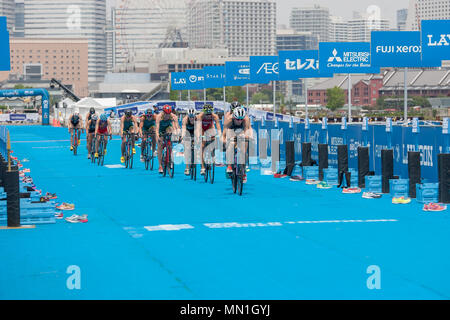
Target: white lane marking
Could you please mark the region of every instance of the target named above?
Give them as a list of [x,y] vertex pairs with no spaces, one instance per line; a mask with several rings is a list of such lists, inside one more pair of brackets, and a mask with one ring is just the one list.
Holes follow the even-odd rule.
[[[239,223],[235,222],[223,223],[205,223],[201,225],[210,229],[219,229],[242,228],[250,228],[273,227],[281,227],[285,225],[306,224],[320,224],[343,223],[372,223],[395,222],[399,221],[395,219],[373,219],[371,220],[329,220],[307,221],[298,221],[296,222],[290,221],[282,223],[281,222],[251,223]],[[178,225],[170,225],[148,226],[143,228],[149,231],[178,231],[188,229],[194,229],[195,227],[191,225],[187,224],[180,224]]]
[[66,148],[70,148],[66,146],[50,146],[48,147],[32,147],[32,149],[53,149]]
[[113,169],[125,168],[126,167],[120,164],[115,164],[117,165],[105,165],[106,168]]
[[167,225],[151,226],[143,227],[147,230],[150,231],[176,231],[190,229],[194,229],[194,227],[188,224],[182,224],[180,225]]

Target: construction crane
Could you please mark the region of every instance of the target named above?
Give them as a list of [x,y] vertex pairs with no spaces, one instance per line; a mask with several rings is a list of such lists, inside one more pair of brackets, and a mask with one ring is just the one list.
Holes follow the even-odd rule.
[[80,101],[81,99],[77,96],[68,88],[59,81],[53,78],[52,77],[50,84],[50,88],[53,90],[56,84],[59,88],[59,89],[64,91],[70,98],[76,102]]

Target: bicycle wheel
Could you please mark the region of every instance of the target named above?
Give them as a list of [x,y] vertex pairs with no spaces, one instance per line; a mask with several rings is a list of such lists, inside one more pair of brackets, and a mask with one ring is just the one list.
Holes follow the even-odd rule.
[[209,179],[211,184],[214,184],[215,174],[215,164],[213,163],[210,168],[209,173]]
[[167,157],[167,148],[168,147],[164,148],[162,156],[163,168],[163,177],[166,177],[167,173],[168,160]]
[[170,147],[169,152],[169,156],[168,154],[169,160],[169,174],[170,178],[173,178],[174,176],[174,163],[172,154],[172,150]]
[[153,172],[154,166],[154,157],[155,159],[154,154],[155,150],[153,149],[153,145],[151,142],[150,147],[150,170],[152,170]]
[[237,184],[237,190],[239,195],[242,196],[243,188],[243,180],[245,172],[245,165],[239,165],[238,167]]
[[231,175],[231,180],[233,189],[233,193],[236,193],[237,191],[237,176],[236,169],[234,166],[233,171]]
[[103,156],[103,149],[104,151],[103,142],[103,137],[101,137],[99,142],[98,145],[98,157],[97,162],[98,166],[102,166],[103,164],[103,160],[102,162]]
[[134,147],[131,143],[131,141],[129,141],[129,147],[128,151],[129,151],[128,155],[129,159],[129,169],[132,169],[133,165],[133,147]]
[[210,169],[210,165],[209,164],[205,164],[205,168],[204,179],[206,184],[208,181],[208,177]]
[[144,144],[144,150],[141,150],[142,153],[144,158],[145,165],[145,169],[148,170],[150,165],[149,150],[150,146],[149,148],[148,138]]

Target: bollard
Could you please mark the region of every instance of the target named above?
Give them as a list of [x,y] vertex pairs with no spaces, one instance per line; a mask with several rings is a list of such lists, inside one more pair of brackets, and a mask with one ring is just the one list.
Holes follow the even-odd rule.
[[20,227],[20,203],[19,180],[19,174],[18,170],[5,171],[5,190],[7,194],[7,227],[12,228]]

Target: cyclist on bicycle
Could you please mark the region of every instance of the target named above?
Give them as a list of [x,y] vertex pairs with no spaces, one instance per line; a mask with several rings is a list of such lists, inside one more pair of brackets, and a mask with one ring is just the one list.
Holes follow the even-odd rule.
[[159,169],[159,173],[163,173],[162,160],[162,153],[164,146],[164,135],[169,134],[176,134],[179,130],[178,119],[176,115],[172,113],[172,107],[169,105],[165,105],[163,108],[163,112],[159,113],[156,117],[156,137],[158,144],[158,153]]
[[141,138],[142,136],[141,149],[141,161],[145,161],[144,160],[142,152],[146,143],[148,138],[151,137],[152,139],[152,150],[155,150],[156,144],[156,137],[155,133],[156,127],[156,117],[153,112],[151,108],[147,109],[145,114],[143,114],[140,118],[140,127],[139,125],[140,133]]
[[185,175],[189,176],[189,164],[194,163],[194,159],[191,159],[191,151],[192,141],[195,137],[196,112],[195,108],[190,108],[187,113],[182,122],[182,135],[184,146],[184,151],[186,167],[185,170]]
[[[112,138],[112,129],[108,114],[104,113],[100,117],[99,121],[97,121],[95,129],[95,136],[97,136],[96,145],[96,149],[95,158],[98,158],[99,143],[101,139],[102,135],[103,136],[109,135],[111,140]],[[108,139],[104,139],[104,146],[103,154],[106,155],[106,151]]]
[[95,131],[98,120],[97,114],[94,113],[88,121],[86,125],[87,138],[88,158],[89,159],[91,159],[91,152],[92,142],[94,138],[95,134]]
[[217,132],[217,136],[221,136],[221,127],[218,115],[213,112],[214,110],[212,106],[206,103],[203,108],[203,112],[198,115],[197,118],[198,121],[201,122],[201,136],[205,138],[203,142],[202,141],[202,146],[201,175],[205,175],[204,156],[204,147],[207,141],[215,141],[215,137]]
[[[69,119],[69,121],[68,128],[71,135],[71,145],[70,149],[72,152],[75,144],[75,139],[79,139],[78,140],[77,146],[79,144],[80,136],[82,128],[82,120],[80,116],[78,111],[75,111]],[[78,137],[74,137],[74,133],[75,129],[78,129]]]
[[[85,123],[86,137],[88,153],[88,158],[90,158],[90,145],[89,141],[93,139],[92,138],[89,133],[90,133],[89,122],[94,114],[95,116],[96,114],[95,108],[91,107],[85,118]],[[94,128],[95,130],[95,125]]]
[[[223,139],[224,143],[228,143],[231,138],[237,137],[238,139],[243,137],[247,140],[253,138],[253,132],[249,118],[247,117],[245,109],[242,107],[238,107],[234,110],[232,118],[227,121],[224,125],[223,135]],[[230,163],[228,162],[227,173],[231,173],[233,169]],[[245,145],[245,150],[249,149],[248,148],[248,144],[246,140]],[[244,176],[244,184],[246,181],[246,173]],[[231,158],[227,156],[227,159],[231,159]]]
[[125,154],[126,140],[127,134],[132,134],[131,138],[132,140],[132,151],[134,155],[135,153],[135,149],[134,134],[138,132],[138,127],[136,119],[133,115],[131,110],[126,110],[124,115],[122,116],[121,121],[121,125],[120,132],[122,140],[121,148],[121,152],[122,156],[121,159],[121,163],[125,163]]

